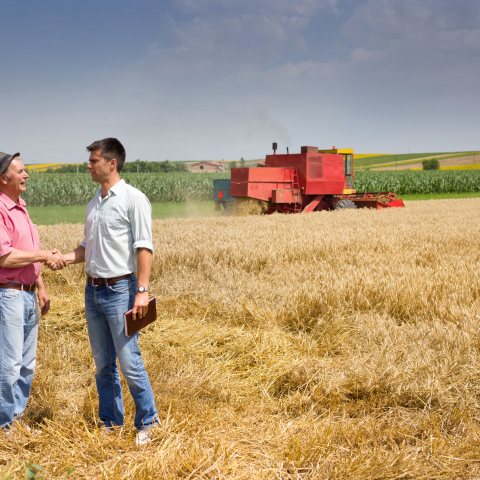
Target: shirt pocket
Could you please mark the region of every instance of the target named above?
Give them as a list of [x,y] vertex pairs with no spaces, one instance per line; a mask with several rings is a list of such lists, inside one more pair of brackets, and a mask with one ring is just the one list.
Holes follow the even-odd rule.
[[113,213],[103,213],[99,220],[100,225],[100,229],[102,236],[115,238],[124,234],[128,231],[129,224],[125,217],[120,214],[111,212]]

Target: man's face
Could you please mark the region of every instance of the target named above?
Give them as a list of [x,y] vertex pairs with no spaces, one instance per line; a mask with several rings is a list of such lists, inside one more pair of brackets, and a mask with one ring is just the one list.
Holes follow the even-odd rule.
[[116,167],[114,160],[108,161],[107,163],[101,153],[101,149],[98,149],[91,152],[89,160],[87,167],[90,171],[91,175],[93,181],[100,183],[102,183],[107,180],[110,175],[115,171]]
[[23,163],[20,158],[16,157],[16,158],[12,160],[6,172],[0,176],[0,181],[3,188],[2,189],[5,193],[9,193],[14,196],[18,196],[25,192],[26,188],[26,180],[29,176],[27,173]]

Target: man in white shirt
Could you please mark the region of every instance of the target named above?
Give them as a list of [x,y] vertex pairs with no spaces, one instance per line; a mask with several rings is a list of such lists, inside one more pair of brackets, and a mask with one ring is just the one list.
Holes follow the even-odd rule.
[[136,408],[135,425],[138,430],[137,444],[144,444],[151,440],[151,428],[158,424],[158,417],[152,388],[142,360],[138,344],[138,332],[130,337],[125,336],[123,314],[133,307],[133,315],[142,318],[148,309],[148,287],[153,249],[151,227],[151,206],[146,196],[120,179],[120,173],[126,158],[125,149],[116,138],[107,138],[93,143],[86,148],[90,153],[88,166],[93,180],[102,186],[87,206],[85,230],[85,237],[78,248],[63,257],[67,264],[86,262],[85,270],[88,276],[85,292],[85,311],[91,348],[96,367],[96,383],[99,396],[99,416],[107,430],[124,425],[124,413],[121,387],[116,361],[118,356],[121,371],[125,377]]

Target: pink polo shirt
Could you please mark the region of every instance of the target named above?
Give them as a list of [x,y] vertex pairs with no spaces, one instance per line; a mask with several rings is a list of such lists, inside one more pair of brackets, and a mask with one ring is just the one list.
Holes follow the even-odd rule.
[[[16,249],[26,251],[40,250],[40,243],[36,225],[32,224],[26,209],[24,200],[19,197],[19,206],[8,197],[0,191],[0,258]],[[40,274],[41,267],[41,263],[35,263],[24,267],[18,268],[4,268],[0,267],[0,283],[7,283],[11,281],[26,284],[31,284],[36,282]]]

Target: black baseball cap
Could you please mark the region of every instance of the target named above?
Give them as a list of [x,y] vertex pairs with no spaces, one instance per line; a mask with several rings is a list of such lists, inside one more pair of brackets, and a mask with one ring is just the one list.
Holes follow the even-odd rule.
[[10,164],[13,159],[20,156],[20,152],[13,155],[8,154],[1,152],[0,153],[0,174],[4,173],[8,168]]

